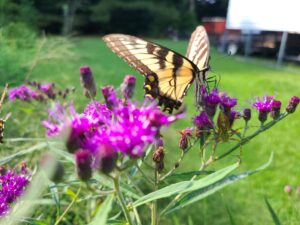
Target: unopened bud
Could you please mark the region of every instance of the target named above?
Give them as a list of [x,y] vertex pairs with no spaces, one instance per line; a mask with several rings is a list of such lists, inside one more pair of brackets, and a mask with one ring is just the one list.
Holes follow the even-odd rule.
[[102,172],[106,174],[110,173],[115,167],[117,158],[117,155],[113,148],[110,145],[106,144],[102,144],[98,149],[98,150],[95,163],[97,168]]
[[286,108],[286,110],[288,113],[292,113],[295,112],[296,109],[300,101],[300,98],[296,96],[293,96],[290,100]]
[[91,70],[89,66],[83,66],[81,67],[80,68],[80,77],[81,83],[85,91],[85,96],[88,97],[94,98],[96,95],[96,87],[93,76]]
[[280,114],[281,104],[281,102],[277,100],[273,100],[271,104],[271,108],[270,115],[273,119],[275,119],[279,118]]
[[117,95],[114,88],[112,87],[114,86],[106,86],[102,88],[102,93],[105,99],[105,100],[107,107],[107,108],[112,109],[118,104],[118,100]]
[[124,80],[121,86],[121,91],[123,96],[127,99],[132,97],[134,93],[135,83],[136,83],[136,79],[135,77],[131,75],[126,75],[128,76],[125,76]]
[[164,155],[165,157],[164,148],[162,147],[158,147],[160,148],[157,148],[153,154],[153,157],[152,158],[156,165],[156,169],[159,173],[160,172],[164,169]]
[[91,153],[87,150],[80,149],[75,152],[76,165],[77,169],[76,169],[78,177],[82,180],[85,181],[91,178],[92,176],[92,158]]
[[251,109],[249,108],[245,108],[243,111],[243,117],[246,122],[250,120],[251,118]]

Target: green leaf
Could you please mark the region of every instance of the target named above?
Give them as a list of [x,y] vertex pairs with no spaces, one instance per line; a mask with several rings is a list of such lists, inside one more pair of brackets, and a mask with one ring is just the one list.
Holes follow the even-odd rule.
[[206,187],[222,179],[228,174],[238,167],[240,163],[236,163],[232,165],[215,172],[201,179],[194,181],[184,181],[169,185],[157,191],[148,194],[135,201],[132,206],[135,207],[139,206],[157,199],[165,198],[176,194],[189,192],[202,188]]
[[109,195],[102,204],[101,208],[98,211],[98,212],[89,225],[103,225],[107,224],[107,220],[109,212],[111,211],[114,195]]
[[191,171],[187,172],[181,173],[176,173],[169,176],[165,179],[166,181],[171,180],[186,180],[191,179],[193,176],[198,175],[196,176],[202,175],[206,175],[214,173],[216,171]]
[[281,225],[281,223],[276,213],[270,203],[266,197],[265,198],[265,202],[270,213],[272,217],[273,221],[275,225]]
[[189,193],[185,194],[181,199],[177,201],[175,205],[168,210],[165,214],[167,214],[191,204],[204,198],[212,194],[228,185],[245,178],[262,170],[269,166],[272,161],[273,157],[273,153],[272,153],[267,163],[257,169],[252,171],[248,171],[233,175],[226,176],[214,183],[212,183],[204,187],[199,188],[199,189]]
[[7,162],[11,162],[10,161],[25,155],[31,153],[35,151],[40,150],[46,147],[48,145],[45,142],[43,143],[39,143],[27,149],[21,150],[14,154],[4,157],[0,160],[0,165],[6,164]]

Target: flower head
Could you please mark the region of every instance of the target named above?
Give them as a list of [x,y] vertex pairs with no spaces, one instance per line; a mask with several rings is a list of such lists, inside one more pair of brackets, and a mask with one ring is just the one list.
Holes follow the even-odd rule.
[[251,118],[251,109],[249,108],[245,108],[243,111],[243,117],[246,122],[250,120]]
[[56,94],[54,92],[54,83],[43,83],[38,85],[38,89],[43,93],[46,94],[49,98],[54,99]]
[[228,94],[223,93],[219,93],[220,99],[220,106],[223,111],[226,114],[224,115],[229,115],[230,112],[233,107],[236,106],[237,102],[237,99],[236,98],[232,98],[227,95]]
[[207,114],[211,117],[213,117],[215,115],[217,106],[219,104],[220,100],[218,89],[215,89],[213,90],[205,96],[205,110]]
[[201,112],[199,115],[193,118],[193,122],[196,127],[200,130],[211,129],[213,128],[213,123],[209,117],[206,112]]
[[259,112],[259,120],[263,123],[267,120],[267,116],[270,111],[272,107],[272,102],[274,99],[274,97],[272,96],[265,96],[261,99],[259,98],[257,98],[256,102],[253,103],[253,107],[257,109]]
[[8,95],[10,101],[15,101],[13,100],[19,99],[23,101],[29,101],[33,99],[37,99],[39,95],[39,93],[33,90],[24,84],[18,87],[15,87],[9,90]]
[[26,187],[29,183],[29,175],[25,172],[28,171],[24,169],[18,172],[13,170],[8,170],[2,174],[0,176],[0,217],[8,213],[10,208],[10,205],[18,199],[24,192]]

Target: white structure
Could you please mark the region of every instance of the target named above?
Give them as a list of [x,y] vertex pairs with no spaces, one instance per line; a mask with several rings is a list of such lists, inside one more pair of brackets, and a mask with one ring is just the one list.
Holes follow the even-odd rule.
[[293,33],[300,33],[300,0],[230,0],[228,8],[226,26],[227,29],[237,29],[245,31],[249,31],[253,32],[258,31],[275,31],[284,32],[282,38],[281,45],[278,58],[278,63],[280,64],[282,60],[284,53],[285,46],[288,32]]

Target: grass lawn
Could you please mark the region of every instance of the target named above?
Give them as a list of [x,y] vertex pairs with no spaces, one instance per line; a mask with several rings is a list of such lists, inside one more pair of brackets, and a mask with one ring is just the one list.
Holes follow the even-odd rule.
[[[267,161],[273,150],[275,156],[272,163],[266,170],[247,179],[221,190],[215,194],[176,213],[177,219],[171,215],[160,224],[193,224],[220,225],[230,224],[230,214],[236,224],[248,225],[253,224],[272,224],[272,220],[264,202],[264,196],[268,198],[283,224],[297,225],[300,220],[300,199],[294,191],[290,196],[283,192],[284,185],[290,184],[295,188],[300,185],[299,163],[300,155],[299,139],[300,135],[300,109],[298,111],[270,130],[264,133],[243,148],[242,165],[239,170],[255,169]],[[276,68],[272,62],[258,59],[245,60],[241,57],[237,57],[220,55],[213,51],[211,58],[211,74],[220,78],[220,89],[239,99],[239,111],[248,106],[254,97],[266,94],[276,95],[278,99],[283,100],[283,108],[291,96],[295,95],[300,96],[300,68],[292,65],[287,65],[282,68]],[[124,75],[133,74],[137,76],[138,82],[135,96],[142,100],[143,92],[142,88],[143,80],[142,76],[132,69],[109,50],[99,38],[79,38],[74,40],[74,48],[77,58],[40,64],[33,72],[32,79],[56,82],[59,87],[72,86],[78,88],[73,98],[77,109],[82,109],[87,102],[80,89],[79,76],[79,66],[88,65],[92,68],[98,87],[109,84],[117,86],[121,83]],[[191,125],[191,117],[195,115],[193,93],[192,87],[184,101],[188,111],[188,116],[170,128],[165,135],[168,141],[166,149],[167,169],[171,167],[173,162],[179,157],[180,153],[177,144],[180,136],[177,131]],[[178,171],[196,170],[199,166],[200,161],[198,149],[193,149],[184,160]],[[162,40],[158,42],[181,53],[185,53],[187,45],[186,41],[173,42]],[[213,166],[219,168],[237,161],[237,152]],[[32,119],[27,118],[24,123],[30,126]],[[255,117],[250,125],[258,125]],[[80,208],[73,207],[74,213],[79,212]],[[7,129],[14,121],[7,122]],[[17,111],[17,107],[11,108],[12,112]],[[8,134],[14,136],[13,132],[8,130]],[[43,136],[43,132],[36,135]],[[189,222],[192,218],[193,223]]]

